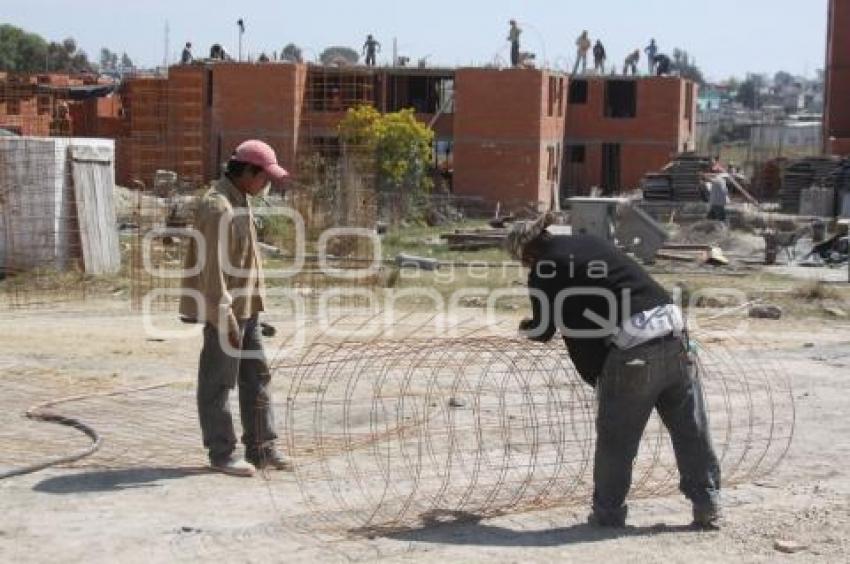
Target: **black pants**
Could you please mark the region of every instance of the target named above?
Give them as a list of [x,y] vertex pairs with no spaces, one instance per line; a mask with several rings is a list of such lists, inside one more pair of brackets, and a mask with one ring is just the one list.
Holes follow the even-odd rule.
[[520,49],[519,42],[511,42],[511,65],[515,67],[519,65]]
[[197,394],[197,404],[204,445],[208,450],[211,462],[225,459],[233,453],[237,443],[229,403],[229,393],[238,382],[240,415],[243,429],[242,441],[249,453],[271,446],[277,437],[274,431],[274,415],[271,401],[270,384],[271,378],[260,335],[257,316],[238,322],[243,334],[242,349],[246,354],[241,358],[228,355],[222,348],[218,330],[208,322],[204,328],[204,342],[200,357]]
[[620,523],[625,520],[627,509],[625,502],[631,483],[633,462],[637,453],[642,433],[654,407],[671,435],[680,477],[680,489],[696,508],[704,511],[718,508],[720,486],[720,467],[712,446],[702,392],[694,364],[679,338],[669,338],[651,342],[626,351],[612,348],[597,383],[598,404],[593,503],[594,513],[605,522]]
[[726,211],[724,206],[712,205],[709,210],[707,217],[708,220],[726,221]]
[[368,66],[375,66],[376,62],[376,53],[373,51],[367,51],[366,57],[365,60],[365,64]]

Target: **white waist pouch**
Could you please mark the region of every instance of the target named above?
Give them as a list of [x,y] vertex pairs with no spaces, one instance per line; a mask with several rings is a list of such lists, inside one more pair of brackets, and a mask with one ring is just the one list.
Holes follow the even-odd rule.
[[634,315],[623,323],[622,327],[616,335],[612,337],[611,342],[618,348],[622,350],[628,350],[652,340],[672,334],[681,335],[684,329],[684,321],[680,308],[673,304],[666,304]]

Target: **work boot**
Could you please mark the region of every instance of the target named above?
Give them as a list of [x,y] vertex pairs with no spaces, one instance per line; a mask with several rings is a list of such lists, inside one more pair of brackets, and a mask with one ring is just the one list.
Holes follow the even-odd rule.
[[720,523],[722,516],[718,507],[714,505],[703,506],[705,507],[694,506],[693,511],[693,521],[691,526],[695,529],[705,531],[716,531],[720,529]]
[[211,461],[210,468],[228,475],[242,477],[253,477],[256,471],[256,467],[246,460],[230,456],[226,458]]
[[293,471],[293,465],[291,461],[283,455],[274,447],[270,447],[257,451],[246,451],[246,459],[258,469],[269,468],[281,471]]
[[621,511],[604,513],[594,510],[588,515],[587,520],[588,524],[595,527],[614,528],[621,528],[625,527],[625,523],[626,511]]

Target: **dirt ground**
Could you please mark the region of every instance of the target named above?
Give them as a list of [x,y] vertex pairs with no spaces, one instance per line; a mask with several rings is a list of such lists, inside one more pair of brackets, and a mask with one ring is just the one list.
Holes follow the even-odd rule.
[[[749,332],[779,359],[791,378],[797,409],[795,439],[783,464],[766,479],[724,490],[726,521],[721,532],[701,533],[689,531],[690,509],[679,495],[631,502],[628,529],[598,530],[585,526],[586,506],[564,507],[392,533],[357,536],[318,528],[291,474],[241,479],[206,472],[195,416],[193,388],[200,337],[150,339],[139,317],[126,311],[126,304],[117,301],[4,313],[0,318],[0,371],[5,388],[0,397],[0,471],[86,446],[79,432],[20,417],[29,406],[51,399],[166,383],[169,395],[153,390],[143,396],[105,397],[65,408],[94,423],[105,439],[102,451],[80,462],[0,481],[0,554],[5,562],[83,561],[160,562],[220,558],[236,562],[274,561],[285,562],[406,561],[591,562],[799,561],[846,562],[850,547],[850,353],[850,324],[846,320],[794,319],[752,321]],[[165,329],[182,329],[172,316],[162,314],[154,320]]]

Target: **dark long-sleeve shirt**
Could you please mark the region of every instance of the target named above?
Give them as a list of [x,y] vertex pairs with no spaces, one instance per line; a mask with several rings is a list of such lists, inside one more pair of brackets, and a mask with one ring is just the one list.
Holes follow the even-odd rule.
[[591,235],[544,235],[539,256],[529,275],[528,280],[533,316],[528,334],[530,338],[540,341],[551,341],[557,329],[561,331],[571,357],[579,373],[584,380],[594,386],[608,352],[609,338],[621,325],[622,321],[640,312],[671,303],[670,295],[636,262],[609,242]]
[[604,47],[601,43],[594,46],[593,51],[594,58],[598,60],[602,60],[606,59],[606,52]]

